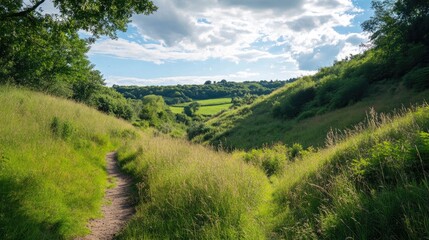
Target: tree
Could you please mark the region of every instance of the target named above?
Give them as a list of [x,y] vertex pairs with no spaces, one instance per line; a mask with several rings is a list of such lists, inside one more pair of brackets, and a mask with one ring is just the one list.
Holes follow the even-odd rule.
[[125,31],[130,18],[134,14],[150,14],[158,9],[150,0],[128,0],[114,1],[98,0],[88,1],[66,0],[52,0],[53,5],[59,10],[59,14],[44,14],[39,7],[47,0],[30,0],[29,6],[22,0],[3,0],[0,6],[0,22],[13,21],[20,19],[30,18],[36,21],[42,21],[46,18],[51,18],[57,23],[61,22],[66,27],[66,31],[81,29],[91,33],[96,37],[103,35],[107,35],[111,37],[116,37],[116,30]]
[[421,43],[429,46],[429,4],[427,0],[375,0],[371,3],[374,10],[374,16],[362,24],[364,30],[372,34],[371,38],[377,46],[389,46],[402,45],[405,43]]
[[206,81],[205,81],[204,85],[209,85],[213,83],[209,80],[208,80]]
[[227,84],[227,80],[223,79],[218,83],[221,84]]
[[[0,83],[16,84],[66,97],[72,97],[80,101],[88,101],[89,97],[97,88],[102,86],[103,81],[100,73],[94,70],[86,56],[89,48],[88,44],[101,35],[105,35],[115,38],[117,30],[125,30],[131,16],[138,13],[149,14],[156,10],[156,6],[149,0],[128,0],[116,1],[98,0],[88,1],[66,0],[51,0],[60,13],[44,13],[41,8],[46,0],[1,0],[0,5]],[[78,30],[84,30],[92,34],[90,38],[85,40],[79,38]]]
[[199,109],[200,108],[200,104],[197,102],[193,102],[183,108],[185,109],[183,110],[186,115],[190,117],[194,116]]

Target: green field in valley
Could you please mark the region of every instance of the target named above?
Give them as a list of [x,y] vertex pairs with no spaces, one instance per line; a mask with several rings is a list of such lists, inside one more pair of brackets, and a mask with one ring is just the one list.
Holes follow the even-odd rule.
[[[213,99],[201,100],[195,101],[200,104],[200,107],[197,113],[203,115],[213,115],[218,113],[223,110],[229,109],[230,106],[232,106],[231,100],[233,99],[229,98],[216,98],[218,99]],[[191,104],[188,102],[186,103],[182,103],[171,106],[170,107],[173,113],[181,113],[183,112],[183,108],[189,104]]]

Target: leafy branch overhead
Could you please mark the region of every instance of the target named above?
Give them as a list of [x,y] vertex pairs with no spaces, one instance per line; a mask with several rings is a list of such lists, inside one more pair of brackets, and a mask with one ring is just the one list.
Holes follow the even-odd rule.
[[30,0],[31,5],[24,4],[24,1],[8,0],[0,4],[0,21],[11,21],[29,17],[41,21],[48,16],[57,22],[66,25],[69,29],[77,30],[81,29],[91,33],[96,37],[103,35],[107,35],[111,37],[116,37],[116,30],[125,31],[130,20],[133,14],[150,14],[158,9],[151,0],[123,0],[119,1],[101,0],[92,1],[72,0],[52,0],[53,4],[59,13],[44,14],[41,6],[47,0]]
[[[124,0],[118,1],[104,0],[0,0],[0,84],[8,84],[25,86],[37,90],[69,98],[92,105],[98,108],[104,108],[98,99],[118,99],[108,91],[102,89],[104,81],[100,72],[95,70],[86,55],[89,49],[89,43],[103,35],[115,38],[118,30],[125,31],[132,16],[136,14],[150,14],[158,9],[150,0]],[[84,29],[91,36],[87,39],[81,39],[77,32]],[[46,12],[46,6],[53,6],[55,11]],[[123,112],[119,106],[113,113]],[[124,113],[118,115],[124,118]]]

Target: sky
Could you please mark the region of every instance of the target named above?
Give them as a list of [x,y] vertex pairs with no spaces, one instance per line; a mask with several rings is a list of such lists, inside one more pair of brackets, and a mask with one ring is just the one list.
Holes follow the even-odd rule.
[[201,84],[208,80],[217,81],[224,79],[231,81],[285,80],[292,78],[315,73],[319,68],[332,65],[334,61],[364,51],[360,44],[368,42],[368,35],[362,32],[360,24],[372,16],[370,0],[157,0],[153,0],[159,9],[154,14],[133,16],[126,32],[118,32],[118,39],[100,38],[92,45],[88,55],[89,59],[104,76],[107,85],[154,85]]

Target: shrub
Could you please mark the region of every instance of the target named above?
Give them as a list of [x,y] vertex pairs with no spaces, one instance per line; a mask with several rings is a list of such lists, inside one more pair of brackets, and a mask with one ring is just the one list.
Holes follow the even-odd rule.
[[405,86],[409,88],[413,88],[420,91],[425,89],[429,87],[429,67],[425,67],[423,68],[418,68],[414,69],[408,73],[403,77],[403,79]]
[[369,83],[363,78],[351,78],[347,80],[349,81],[344,81],[344,83],[340,86],[332,97],[330,104],[331,107],[335,109],[336,108],[340,108],[346,106],[359,100],[362,98],[369,86]]
[[249,152],[244,153],[243,157],[244,161],[260,168],[264,171],[267,176],[271,176],[282,172],[286,164],[287,160],[287,154],[288,150],[286,146],[281,144],[277,144],[270,148],[266,147],[262,149],[254,149]]
[[196,136],[203,135],[211,131],[211,128],[203,123],[204,122],[193,122],[189,127],[187,130],[187,136],[189,140],[191,140],[195,138]]
[[313,100],[316,95],[315,87],[307,87],[309,88],[304,88],[292,93],[285,99],[280,102],[276,102],[273,107],[273,116],[278,117],[288,118],[290,119],[295,117],[299,115],[304,108],[304,106],[312,100]]

